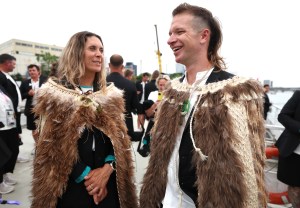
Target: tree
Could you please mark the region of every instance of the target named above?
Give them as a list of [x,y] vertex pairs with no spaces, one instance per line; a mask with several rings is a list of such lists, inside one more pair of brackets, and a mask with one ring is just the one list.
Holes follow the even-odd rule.
[[41,71],[43,75],[48,76],[50,72],[50,68],[53,63],[56,62],[57,62],[58,58],[57,56],[53,55],[50,53],[49,52],[43,53],[43,50],[41,54],[36,54],[37,61],[40,63],[41,63]]

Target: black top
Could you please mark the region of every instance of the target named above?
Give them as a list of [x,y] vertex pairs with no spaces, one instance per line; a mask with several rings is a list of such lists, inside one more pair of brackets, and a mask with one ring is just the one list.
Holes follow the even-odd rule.
[[157,91],[158,89],[156,86],[156,80],[152,80],[146,84],[145,87],[145,99],[143,100],[148,100],[149,94],[153,91]]
[[295,91],[291,98],[289,99],[282,109],[279,115],[278,116],[278,121],[286,128],[280,136],[275,145],[278,147],[280,156],[283,157],[287,157],[292,154],[297,147],[300,143],[300,91]]
[[[32,89],[31,80],[32,79],[29,79],[22,81],[20,88],[20,92],[21,92],[22,99],[26,99],[24,114],[27,115],[29,115],[33,106],[32,107],[33,96],[31,96],[27,93]],[[47,78],[43,76],[40,76],[39,81],[39,86],[40,88],[42,84],[46,82]]]
[[264,93],[264,117],[265,121],[267,118],[267,114],[269,111],[271,105],[272,105],[267,94],[268,93]]
[[130,114],[132,112],[136,112],[139,114],[143,114],[143,111],[140,104],[138,100],[137,91],[134,83],[125,78],[120,74],[117,72],[113,72],[107,76],[107,82],[113,82],[116,87],[122,90],[124,90],[124,94],[125,104],[126,114]]

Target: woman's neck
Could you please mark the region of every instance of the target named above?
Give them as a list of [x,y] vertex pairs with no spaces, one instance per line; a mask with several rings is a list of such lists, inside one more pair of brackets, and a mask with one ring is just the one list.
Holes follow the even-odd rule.
[[93,86],[93,82],[95,77],[95,74],[91,75],[89,75],[85,74],[84,76],[80,78],[79,83],[81,86]]

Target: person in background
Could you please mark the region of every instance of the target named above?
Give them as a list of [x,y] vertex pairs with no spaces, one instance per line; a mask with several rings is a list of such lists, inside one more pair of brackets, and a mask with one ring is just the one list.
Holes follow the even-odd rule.
[[48,79],[41,75],[39,66],[38,66],[34,64],[30,64],[27,68],[30,77],[31,78],[23,81],[22,82],[20,86],[20,90],[22,97],[22,99],[26,99],[25,108],[24,113],[27,119],[27,129],[32,131],[32,135],[34,139],[35,143],[36,141],[38,136],[37,134],[35,121],[36,119],[33,112],[32,111],[33,105],[32,100],[33,102],[33,97],[37,91],[46,80],[46,79]]
[[0,143],[1,147],[0,148],[1,154],[0,152],[1,157],[0,162],[3,165],[0,165],[0,195],[7,194],[11,192],[15,189],[14,185],[17,183],[16,180],[11,177],[11,173],[12,173],[15,167],[16,162],[19,151],[19,146],[18,142],[19,142],[18,134],[16,126],[16,121],[13,103],[10,98],[5,89],[0,84]]
[[143,103],[145,99],[145,86],[148,82],[150,75],[148,72],[146,72],[142,74],[142,80],[137,82],[136,81],[136,86],[138,97],[140,104],[144,104]]
[[132,69],[125,69],[124,73],[124,77],[130,81],[132,81],[134,73]]
[[272,104],[270,101],[269,97],[267,93],[270,91],[270,87],[269,84],[264,84],[263,88],[264,90],[264,119],[267,120],[267,115],[270,110],[270,108]]
[[150,143],[151,137],[150,133],[152,128],[154,124],[154,119],[155,113],[160,102],[163,98],[163,93],[165,89],[165,86],[168,81],[170,81],[170,77],[167,75],[161,75],[157,78],[156,83],[156,85],[158,89],[157,91],[152,91],[149,96],[148,99],[149,100],[144,101],[143,105],[143,109],[145,112],[146,118],[148,119],[148,123],[143,140],[143,144],[144,144],[143,148],[147,148],[149,152],[150,150]]
[[152,91],[154,91],[158,90],[155,83],[156,83],[156,79],[159,77],[160,73],[158,70],[156,70],[152,73],[151,78],[151,79],[145,86],[145,95],[144,99],[147,100],[149,95]]
[[165,88],[166,83],[169,81],[170,81],[170,77],[167,75],[160,75],[156,80],[156,86],[158,90],[154,91],[151,92],[148,97],[148,100],[153,100],[154,102],[158,102],[162,100],[163,96],[163,92]]
[[12,155],[8,163],[4,169],[4,181],[6,181],[6,184],[13,185],[17,184],[17,180],[13,177],[13,173],[19,153],[19,145],[23,144],[20,138],[20,135],[22,131],[20,123],[20,117],[21,113],[20,110],[21,94],[19,90],[19,87],[13,78],[8,74],[15,69],[16,61],[15,57],[8,54],[0,54],[0,84],[2,92],[7,96],[8,96],[12,103],[13,111],[10,109],[6,112],[10,115],[7,116],[11,119],[11,114],[12,112],[15,119],[15,123],[14,124],[16,128],[17,132],[17,138],[15,135],[15,128],[9,126],[4,128],[2,132],[5,135],[2,135],[2,139],[6,140],[10,142],[9,147]]
[[263,100],[263,90],[261,84],[255,80],[236,76],[225,71],[226,66],[218,52],[222,42],[222,32],[219,24],[210,11],[202,7],[183,3],[173,10],[173,19],[170,27],[168,43],[174,54],[176,62],[186,66],[185,76],[177,78],[166,84],[164,95],[155,114],[155,122],[151,135],[151,152],[147,169],[143,179],[140,195],[140,207],[152,208],[157,207],[162,203],[164,208],[182,207],[187,208],[203,207],[234,208],[255,208],[266,207],[267,196],[264,181],[265,147],[264,137]]
[[123,63],[124,61],[122,56],[118,54],[115,54],[110,57],[109,69],[110,67],[110,73],[107,77],[107,82],[115,83],[113,84],[118,88],[122,90],[124,90],[124,94],[125,106],[126,110],[125,117],[126,125],[128,129],[128,134],[131,138],[132,141],[137,141],[137,138],[135,138],[133,123],[132,112],[137,112],[138,116],[138,125],[143,124],[144,120],[144,117],[142,108],[139,102],[138,101],[136,88],[134,83],[130,81],[122,76],[122,72],[124,68]]
[[39,134],[36,146],[36,153],[33,166],[32,199],[31,208],[40,208],[44,207],[51,208],[121,208],[137,208],[138,204],[134,182],[134,169],[132,156],[129,150],[131,143],[127,134],[127,130],[124,120],[124,104],[122,91],[113,86],[106,84],[104,50],[103,41],[99,35],[86,31],[82,31],[73,35],[68,42],[59,60],[57,78],[52,77],[40,88],[35,96],[34,112],[39,118],[38,126]]
[[279,158],[278,163],[277,178],[282,182],[288,185],[288,195],[294,208],[300,208],[300,168],[299,170],[300,162],[300,92],[298,89],[287,102],[283,107],[281,111],[278,116],[278,120],[285,128],[275,144],[275,145],[279,150]]
[[20,134],[22,133],[22,130],[20,122],[21,114],[21,110],[20,108],[22,99],[18,84],[16,82],[10,75],[9,73],[13,72],[15,68],[16,63],[16,59],[14,56],[7,54],[1,54],[0,57],[0,66],[1,64],[0,71],[0,78],[2,81],[2,85],[9,95],[13,103],[15,112],[16,114],[16,123],[19,136],[19,145],[23,145]]

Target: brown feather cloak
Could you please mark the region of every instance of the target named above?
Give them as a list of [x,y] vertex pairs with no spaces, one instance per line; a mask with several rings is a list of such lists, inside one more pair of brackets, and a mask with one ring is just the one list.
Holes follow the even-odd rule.
[[116,169],[118,193],[121,207],[126,208],[133,208],[138,207],[135,184],[134,186],[134,170],[129,138],[127,134],[127,129],[124,120],[124,102],[122,92],[112,85],[108,86],[105,90],[101,90],[88,95],[81,94],[79,91],[68,89],[50,80],[40,88],[35,98],[36,103],[34,111],[40,118],[38,129],[39,129],[39,137],[36,148],[36,155],[34,161],[34,166],[32,188],[32,208],[56,208],[57,198],[61,196],[66,188],[68,179],[73,166],[78,159],[77,142],[86,126],[89,127],[93,126],[99,129],[110,138],[113,145],[116,161]]
[[[264,120],[262,116],[263,91],[261,86],[257,81],[238,77],[201,86],[195,89],[202,96],[195,113],[192,129],[196,147],[200,148],[203,154],[208,156],[207,160],[202,160],[197,152],[193,150],[193,162],[196,168],[196,180],[195,185],[198,191],[197,208],[257,208],[266,207],[266,193],[264,183],[264,167],[265,157],[264,134]],[[144,177],[140,197],[140,206],[144,208],[156,208],[163,201],[167,182],[167,168],[176,140],[176,136],[180,127],[182,103],[190,97],[190,86],[182,83],[177,79],[168,84],[164,93],[164,98],[156,115],[155,125],[152,131],[151,153],[147,171]]]

